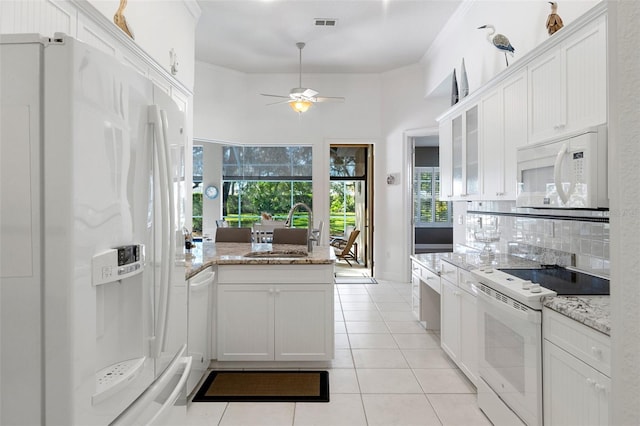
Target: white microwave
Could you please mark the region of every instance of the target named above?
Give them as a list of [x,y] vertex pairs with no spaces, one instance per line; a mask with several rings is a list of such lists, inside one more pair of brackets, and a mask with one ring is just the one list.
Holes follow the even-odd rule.
[[516,207],[568,209],[609,209],[607,186],[607,125],[603,125],[566,135],[561,138],[522,147],[517,150],[517,190]]

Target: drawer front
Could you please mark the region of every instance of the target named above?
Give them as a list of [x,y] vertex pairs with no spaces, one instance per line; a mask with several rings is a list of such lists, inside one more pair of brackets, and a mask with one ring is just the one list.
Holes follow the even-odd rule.
[[440,276],[425,268],[423,268],[421,272],[421,280],[427,284],[431,288],[439,294],[441,290],[440,287]]
[[441,278],[446,280],[455,285],[457,285],[458,279],[457,274],[458,268],[455,266],[445,261],[441,261]]
[[309,264],[307,265],[218,265],[218,282],[222,284],[244,283],[249,284],[267,284],[271,283],[282,284],[286,283],[297,284],[310,284],[333,283],[334,279],[333,272],[333,265],[329,264],[325,265],[319,265]]
[[543,311],[543,337],[551,342],[555,344],[604,374],[610,377],[611,363],[611,350],[609,337],[553,310],[546,308]]
[[465,270],[460,269],[458,273],[458,286],[462,289],[474,296],[477,296],[478,287],[478,283],[471,273]]

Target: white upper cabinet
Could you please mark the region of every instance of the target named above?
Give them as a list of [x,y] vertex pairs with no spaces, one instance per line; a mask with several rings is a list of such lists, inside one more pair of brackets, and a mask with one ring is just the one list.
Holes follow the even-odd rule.
[[440,189],[441,199],[445,199],[450,200],[453,196],[453,184],[452,180],[453,174],[453,161],[452,126],[452,120],[442,120],[439,125],[439,157],[440,179]]
[[441,190],[442,198],[448,200],[515,200],[517,189],[517,151],[520,147],[607,122],[607,24],[606,5],[600,4],[564,28],[517,62],[439,117]]
[[516,194],[516,149],[526,144],[528,139],[527,132],[527,71],[522,70],[482,98],[481,103],[482,118],[480,126],[481,132],[481,156],[482,200],[515,200]]
[[480,193],[479,186],[479,114],[477,105],[473,105],[455,115],[450,116],[440,121],[440,157],[441,179],[441,193],[443,199],[469,200],[476,199]]
[[607,60],[606,37],[606,15],[599,18],[581,28],[557,46],[534,60],[528,65],[530,126],[529,130],[530,142],[538,142],[568,132],[607,122],[607,101],[606,78]]

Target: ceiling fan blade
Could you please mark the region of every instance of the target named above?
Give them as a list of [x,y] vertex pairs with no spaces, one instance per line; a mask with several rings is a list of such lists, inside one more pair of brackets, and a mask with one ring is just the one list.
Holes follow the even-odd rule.
[[274,97],[286,99],[290,99],[290,97],[288,96],[279,95],[269,94],[265,94],[261,93],[260,95],[270,97]]
[[346,98],[342,97],[330,97],[318,96],[313,99],[314,102],[344,102]]
[[291,99],[287,98],[287,99],[280,101],[275,102],[266,104],[266,106],[281,104],[283,104],[291,102]]

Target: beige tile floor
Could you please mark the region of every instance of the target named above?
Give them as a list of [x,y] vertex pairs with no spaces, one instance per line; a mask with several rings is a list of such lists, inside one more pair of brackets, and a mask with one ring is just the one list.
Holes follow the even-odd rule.
[[459,425],[470,426],[491,424],[477,406],[475,388],[440,348],[439,335],[425,331],[410,313],[410,284],[379,281],[379,284],[336,284],[335,297],[336,323],[336,344],[335,359],[329,362],[254,363],[244,362],[212,362],[212,368],[263,368],[324,369],[329,370],[330,384],[330,403],[190,403],[187,414],[187,425],[281,426],[322,425],[333,426],[390,425]]

